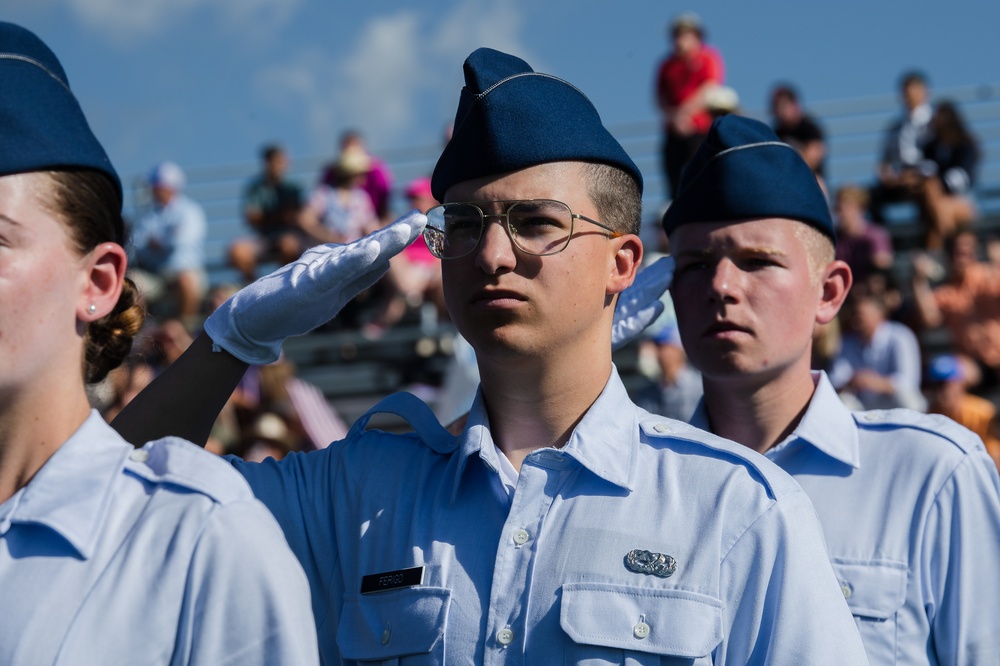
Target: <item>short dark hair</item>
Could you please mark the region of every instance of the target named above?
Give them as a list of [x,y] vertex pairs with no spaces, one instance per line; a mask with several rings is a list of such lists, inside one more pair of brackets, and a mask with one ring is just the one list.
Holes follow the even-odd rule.
[[359,142],[364,142],[364,136],[360,129],[352,128],[347,128],[340,134],[339,145],[342,147],[350,143]]
[[771,103],[772,105],[780,99],[783,98],[787,99],[793,102],[799,102],[799,96],[795,87],[788,83],[779,83],[773,87],[771,95]]
[[978,235],[973,227],[966,222],[955,227],[952,232],[945,236],[943,243],[944,249],[946,256],[950,258],[953,254],[958,240],[965,236],[970,236],[977,240],[977,244],[979,239]]
[[275,156],[284,152],[283,146],[275,143],[267,144],[261,149],[261,155],[263,160],[268,161],[272,160]]
[[642,200],[640,189],[634,178],[622,168],[604,163],[586,163],[585,173],[587,192],[603,222],[618,232],[625,234],[638,234],[640,229]]
[[686,12],[674,17],[670,24],[669,31],[672,38],[676,38],[681,33],[687,31],[695,33],[701,41],[706,41],[706,31],[704,25],[698,16],[690,12]]
[[902,90],[916,83],[926,87],[928,84],[928,79],[925,73],[919,70],[914,69],[906,71],[902,74],[899,80],[899,89]]

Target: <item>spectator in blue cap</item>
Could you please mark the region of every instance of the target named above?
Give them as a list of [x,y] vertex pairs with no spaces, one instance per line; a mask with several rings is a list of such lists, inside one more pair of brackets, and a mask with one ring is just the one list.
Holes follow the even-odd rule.
[[164,161],[157,164],[150,172],[147,179],[151,200],[149,206],[140,213],[131,230],[134,265],[130,276],[134,278],[152,312],[163,317],[179,317],[192,331],[200,322],[195,321],[205,293],[204,251],[207,223],[204,211],[200,205],[183,193],[186,180],[183,170],[174,162]]
[[853,282],[849,266],[834,258],[834,235],[827,204],[813,173],[792,147],[779,142],[771,130],[753,119],[730,116],[718,120],[682,178],[679,195],[662,218],[677,265],[671,289],[684,348],[703,377],[704,399],[690,422],[759,452],[792,474],[812,500],[823,527],[829,553],[872,664],[951,663],[996,663],[1000,658],[1000,637],[993,622],[1000,612],[1000,482],[980,439],[949,419],[902,409],[852,413],[844,406],[825,373],[809,370],[813,330],[835,318]]
[[970,393],[969,388],[977,382],[973,378],[979,374],[978,365],[971,359],[959,354],[941,354],[934,357],[928,365],[925,375],[925,388],[928,398],[928,412],[945,415],[969,429],[981,438],[994,461],[1000,468],[1000,423],[997,418],[997,409],[993,402],[983,397]]
[[143,319],[134,286],[127,279],[120,179],[88,125],[57,58],[37,36],[20,26],[0,21],[0,311],[0,360],[0,590],[0,664],[233,664],[318,663],[306,581],[273,520],[237,476],[216,458],[179,439],[164,439],[136,448],[115,433],[88,404],[86,385],[99,381],[126,356]]
[[[607,662],[765,663],[864,664],[863,648],[824,550],[820,530],[808,500],[785,472],[739,446],[634,406],[611,360],[616,301],[629,311],[646,301],[628,296],[644,252],[639,238],[641,175],[583,93],[562,79],[533,71],[523,59],[481,48],[468,57],[453,135],[431,177],[433,193],[444,204],[427,212],[425,239],[441,262],[450,317],[475,350],[482,381],[471,411],[456,436],[443,429],[426,404],[406,392],[389,397],[356,422],[346,438],[320,451],[257,465],[231,460],[278,519],[312,582],[324,661],[526,662],[543,664]],[[283,336],[305,323],[302,311],[326,306],[357,286],[356,274],[329,268],[363,250],[378,254],[391,226],[354,246],[318,249],[293,265],[244,289],[205,323],[210,342],[195,342],[178,371],[212,368],[211,378],[192,381],[190,392],[204,405],[204,385],[241,372],[239,363],[269,359]],[[392,412],[413,426],[408,435],[368,428],[375,413]],[[395,225],[422,224],[423,217],[409,217]],[[227,352],[212,363],[211,344]]]

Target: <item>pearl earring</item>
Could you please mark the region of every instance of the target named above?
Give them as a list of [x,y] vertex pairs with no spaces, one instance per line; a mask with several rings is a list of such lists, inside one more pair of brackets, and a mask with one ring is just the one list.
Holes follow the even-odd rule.
[[88,307],[88,312],[92,315],[95,311],[96,313],[97,306],[94,304],[90,304]]

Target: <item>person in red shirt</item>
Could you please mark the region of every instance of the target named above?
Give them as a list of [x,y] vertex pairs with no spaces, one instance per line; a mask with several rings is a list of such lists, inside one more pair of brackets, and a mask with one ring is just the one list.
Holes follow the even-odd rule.
[[674,49],[659,67],[656,86],[658,104],[664,118],[665,130],[662,158],[671,196],[676,196],[681,170],[704,140],[712,121],[706,102],[706,93],[724,82],[724,67],[722,58],[718,51],[704,43],[705,32],[700,19],[694,14],[686,13],[678,16],[671,22],[669,31]]

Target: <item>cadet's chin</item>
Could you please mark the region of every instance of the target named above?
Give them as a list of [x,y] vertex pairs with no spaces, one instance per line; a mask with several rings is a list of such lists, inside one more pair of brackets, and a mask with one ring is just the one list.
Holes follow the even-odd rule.
[[476,351],[478,357],[509,358],[531,357],[537,354],[538,342],[538,332],[519,322],[513,317],[474,317],[471,322],[466,322],[466,326],[456,323],[458,330]]

